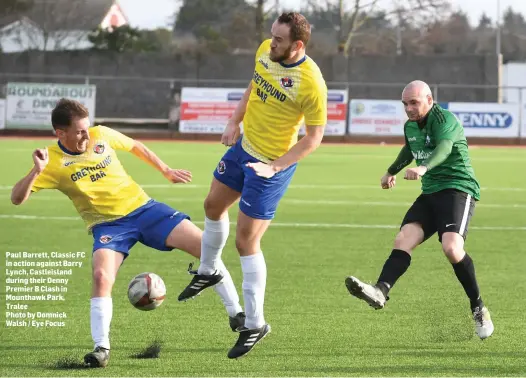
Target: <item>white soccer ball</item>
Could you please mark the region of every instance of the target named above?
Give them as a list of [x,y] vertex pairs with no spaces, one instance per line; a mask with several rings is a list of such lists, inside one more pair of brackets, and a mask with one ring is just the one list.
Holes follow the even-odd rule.
[[148,311],[152,310],[160,306],[163,302],[166,296],[166,288],[164,282],[161,277],[154,273],[145,272],[147,273],[142,273],[134,277],[128,285],[128,297],[131,304],[139,310]]

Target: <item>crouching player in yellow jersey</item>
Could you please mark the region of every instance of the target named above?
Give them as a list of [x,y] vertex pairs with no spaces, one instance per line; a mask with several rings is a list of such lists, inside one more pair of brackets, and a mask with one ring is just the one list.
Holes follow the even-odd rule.
[[[150,198],[138,184],[127,174],[116,155],[117,150],[129,151],[158,170],[172,183],[188,183],[191,179],[191,173],[183,170],[172,169],[143,144],[105,126],[90,127],[87,108],[76,101],[61,99],[52,112],[52,123],[59,141],[45,149],[38,149],[33,154],[34,168],[15,185],[12,191],[12,202],[17,205],[26,201],[32,192],[37,192],[43,189],[57,189],[69,197],[94,237],[92,265],[93,281],[91,303],[91,331],[96,350],[85,356],[84,360],[91,367],[105,367],[108,363],[110,346],[109,333],[112,316],[112,288],[119,268],[133,246],[138,242],[155,249],[165,251],[180,249],[195,257],[200,258],[202,231],[190,221],[187,215]],[[215,286],[229,314],[231,328],[235,330],[244,324],[244,316],[234,284],[223,263],[218,261],[218,269],[224,277],[220,285]]]
[[[210,190],[204,204],[206,214],[200,265],[196,275],[180,295],[178,300],[185,300],[196,295],[205,288],[221,281],[220,258],[229,233],[228,209],[240,198],[236,235],[236,246],[240,256],[243,275],[243,292],[246,318],[244,326],[239,329],[238,341],[228,353],[228,358],[239,358],[246,354],[264,337],[270,332],[270,327],[265,320],[263,310],[266,281],[266,266],[260,244],[262,237],[274,216],[278,203],[284,194],[295,171],[297,162],[315,150],[321,143],[327,119],[327,88],[319,68],[305,53],[305,47],[309,39],[311,30],[309,23],[300,13],[284,13],[274,23],[271,31],[272,39],[263,42],[257,51],[255,59],[255,71],[251,82],[228,124],[222,137],[222,143],[231,147],[222,158],[215,171]],[[303,120],[306,126],[306,136],[297,142],[298,131]],[[244,125],[244,135],[240,137],[240,121]]]

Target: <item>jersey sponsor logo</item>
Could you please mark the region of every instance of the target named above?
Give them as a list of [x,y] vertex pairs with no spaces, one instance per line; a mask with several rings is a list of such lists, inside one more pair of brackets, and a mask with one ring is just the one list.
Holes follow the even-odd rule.
[[407,141],[412,142],[417,140],[417,138],[415,137],[411,137],[407,139],[409,140]]
[[294,83],[292,79],[288,77],[283,77],[285,78],[281,78],[280,83],[282,87],[286,89],[288,88],[292,88]]
[[64,167],[67,167],[74,164],[76,162],[72,161],[67,161],[64,163]]
[[429,146],[431,144],[431,140],[428,134],[426,137],[425,146]]
[[109,243],[112,239],[112,236],[108,235],[104,235],[100,237],[99,241],[104,244],[105,244]]
[[261,57],[259,60],[259,63],[263,65],[263,67],[267,69],[268,71],[269,67],[267,62],[265,62]]
[[429,158],[432,152],[426,152],[422,150],[418,150],[420,151],[412,151],[413,156],[415,160],[425,160]]
[[98,154],[102,154],[104,152],[105,148],[104,144],[102,143],[98,143],[93,147],[93,151]]
[[111,164],[112,160],[111,155],[108,155],[105,159],[98,164],[94,166],[82,168],[70,175],[71,180],[74,182],[88,176],[90,173],[94,173],[90,177],[91,181],[94,182],[101,178],[107,176],[102,169],[104,169]]
[[510,113],[502,112],[472,112],[452,111],[462,124],[464,127],[473,128],[507,128],[511,126],[513,122],[513,118]]
[[258,95],[263,102],[266,102],[268,96],[273,97],[282,102],[286,101],[287,96],[262,77],[257,71],[254,71],[253,81],[258,85],[257,92]]
[[220,161],[217,167],[217,172],[220,174],[224,174],[226,170],[226,165],[223,160],[221,161]]

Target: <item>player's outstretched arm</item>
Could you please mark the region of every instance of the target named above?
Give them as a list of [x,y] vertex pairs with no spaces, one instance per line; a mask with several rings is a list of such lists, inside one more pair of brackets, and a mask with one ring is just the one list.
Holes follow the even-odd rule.
[[33,152],[32,158],[33,156],[34,166],[28,174],[23,178],[13,187],[11,195],[11,200],[14,205],[19,205],[25,202],[29,197],[31,193],[31,189],[33,185],[37,178],[47,165],[49,161],[48,153],[47,149],[38,149]]
[[176,169],[172,169],[165,163],[152,151],[142,143],[138,141],[134,141],[134,145],[130,151],[136,156],[150,165],[163,174],[163,176],[173,183],[187,183],[191,181],[192,177],[191,172],[184,170]]
[[287,168],[307,156],[319,147],[323,138],[324,128],[323,126],[306,126],[306,135],[285,154],[271,163],[267,164],[262,162],[252,163],[247,163],[246,165],[254,170],[258,176],[269,178],[278,172]]
[[230,146],[236,143],[240,135],[240,124],[243,120],[246,110],[252,88],[252,82],[250,82],[248,87],[245,91],[243,97],[242,97],[228,122],[224,131],[221,138],[221,143],[226,146]]

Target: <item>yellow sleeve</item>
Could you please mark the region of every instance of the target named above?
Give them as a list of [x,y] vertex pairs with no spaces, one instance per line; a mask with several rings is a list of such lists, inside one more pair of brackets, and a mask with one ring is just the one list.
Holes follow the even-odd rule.
[[135,140],[117,131],[107,127],[103,126],[97,126],[100,130],[103,139],[107,140],[110,145],[114,150],[118,150],[131,151],[135,144]]
[[255,55],[255,62],[257,63],[258,60],[261,55],[264,52],[268,50],[270,50],[271,39],[266,39],[268,40],[263,41],[259,47]]
[[52,174],[53,170],[49,163],[46,167],[37,177],[31,189],[32,192],[37,192],[43,189],[58,189],[58,179]]
[[305,119],[305,126],[325,126],[327,122],[327,100],[328,94],[326,85],[322,78],[314,81],[314,82],[305,94],[304,98],[301,102],[301,107],[303,111]]

